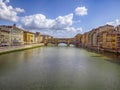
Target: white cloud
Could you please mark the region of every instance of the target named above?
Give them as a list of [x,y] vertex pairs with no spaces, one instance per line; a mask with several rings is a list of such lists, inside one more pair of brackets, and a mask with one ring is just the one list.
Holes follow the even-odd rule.
[[118,19],[114,20],[116,21],[107,22],[106,24],[112,25],[115,26],[120,25],[120,20]]
[[7,0],[0,0],[0,19],[5,20],[12,21],[13,22],[17,22],[19,18],[18,15],[18,13],[20,13],[24,12],[24,9],[18,8],[14,8],[10,5],[6,5],[11,1]]
[[46,18],[46,16],[42,14],[36,14],[28,16],[22,17],[20,20],[22,27],[32,31],[33,30],[40,31],[42,35],[43,34],[48,34],[52,35],[56,37],[73,37],[78,33],[82,33],[82,28],[76,28],[72,27],[73,23],[73,15],[72,13],[64,16],[58,16],[58,17],[54,19],[50,19]]
[[54,24],[54,20],[50,19],[47,19],[45,15],[40,14],[36,14],[34,15],[26,16],[21,18],[20,21],[22,25],[24,28],[33,29],[42,29],[45,28],[43,29],[47,28],[45,29],[51,28]]
[[68,28],[64,28],[69,32],[79,33],[77,32],[81,33],[82,32],[82,28],[78,28],[70,27],[66,27]]
[[72,27],[71,27],[64,28],[67,30],[61,30],[57,32],[54,34],[53,35],[53,36],[58,37],[58,35],[61,39],[62,37],[69,38],[74,37],[76,34],[81,33],[82,33],[82,28],[76,28]]
[[18,8],[16,8],[13,10],[19,13],[25,12],[24,9]]
[[82,33],[82,28],[75,28],[71,26],[72,27],[67,27],[63,29],[59,30],[50,29],[50,30],[45,29],[41,30],[40,31],[41,34],[46,34],[51,35],[55,37],[62,38],[70,38],[75,36],[76,34],[81,33]]
[[64,16],[60,16],[55,19],[55,23],[56,23],[54,27],[59,28],[64,28],[68,26],[71,26],[73,22],[73,14],[72,13]]
[[[0,18],[1,20],[5,20],[19,23],[18,27],[33,31],[39,31],[43,33],[49,34],[57,37],[59,36],[60,37],[73,37],[75,34],[80,33],[82,32],[82,28],[76,28],[72,27],[73,23],[77,23],[81,22],[79,20],[77,21],[73,21],[73,13],[71,13],[67,15],[62,16],[58,16],[58,17],[54,19],[50,19],[46,18],[46,16],[42,14],[37,14],[21,17],[17,15],[20,13],[22,13],[26,10],[19,8],[14,8],[13,6],[9,5],[8,5],[10,1],[11,0],[0,0]],[[79,8],[82,8],[80,7],[78,7],[78,9],[76,7],[76,15],[87,15],[87,10],[84,6],[81,11],[80,9],[79,11]]]
[[81,16],[87,15],[87,9],[84,5],[83,7],[77,7],[75,10],[75,14]]
[[45,15],[40,14],[36,14],[34,15],[26,16],[21,18],[20,21],[24,28],[35,29],[63,29],[67,27],[72,25],[73,21],[72,18],[73,20],[73,14],[69,14],[64,16],[60,16],[55,19],[47,19]]

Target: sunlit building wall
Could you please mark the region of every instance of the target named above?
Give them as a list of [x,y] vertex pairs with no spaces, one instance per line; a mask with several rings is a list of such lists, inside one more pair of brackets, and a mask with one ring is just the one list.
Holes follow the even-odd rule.
[[27,31],[24,31],[24,39],[23,37],[24,41],[24,44],[33,44],[35,39],[35,34],[31,32]]

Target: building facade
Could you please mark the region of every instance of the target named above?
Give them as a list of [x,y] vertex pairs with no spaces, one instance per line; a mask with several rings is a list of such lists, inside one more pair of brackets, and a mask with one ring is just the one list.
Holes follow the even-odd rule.
[[106,35],[106,48],[114,50],[120,50],[120,32],[113,30],[109,31]]
[[11,30],[11,45],[23,45],[24,44],[23,37],[23,32],[25,31],[19,28],[15,26],[17,25],[13,25],[12,29]]
[[10,44],[10,31],[5,29],[6,28],[0,28],[0,46],[9,46]]
[[120,32],[120,25],[119,25],[115,27],[115,30],[119,32]]
[[[5,34],[8,34],[9,31],[9,44],[12,45],[22,45],[23,43],[23,30],[17,27],[16,27],[15,23],[13,26],[9,26],[5,25],[0,26],[1,30],[2,28],[2,33],[3,31],[8,32]],[[8,41],[7,40],[7,42],[8,42]]]
[[78,34],[74,37],[74,41],[76,45],[77,46],[82,46],[82,34]]
[[41,43],[45,43],[43,42],[47,39],[49,39],[53,38],[53,36],[47,35],[41,35],[41,41],[40,39]]
[[30,32],[28,31],[24,31],[23,39],[24,41],[25,46],[27,44],[31,44],[35,43],[35,33]]
[[39,44],[40,42],[41,44],[42,39],[40,38],[42,38],[40,34],[40,32],[36,32],[35,35],[35,43]]

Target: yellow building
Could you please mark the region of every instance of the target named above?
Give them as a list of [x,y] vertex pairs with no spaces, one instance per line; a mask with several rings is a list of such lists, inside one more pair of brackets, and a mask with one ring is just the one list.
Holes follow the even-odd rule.
[[[108,31],[103,31],[105,32],[102,32],[99,39],[101,40],[98,40],[99,46],[102,48],[107,48],[107,35]],[[99,41],[100,41],[100,42],[99,43]]]
[[98,44],[100,48],[102,48],[103,40],[103,33],[99,33],[98,38]]
[[1,28],[0,29],[0,46],[6,46],[10,45],[10,40],[11,42],[10,37],[10,31],[4,28],[5,29]]
[[101,26],[97,28],[99,29],[98,32],[100,33],[105,31],[109,31],[114,30],[114,26],[110,25],[106,24],[108,25]]
[[[107,37],[107,33],[113,30],[114,30],[114,26],[110,25],[103,25],[105,26],[101,26],[99,27],[97,33],[98,31],[98,47],[103,48],[107,48],[107,40],[106,42]],[[109,45],[108,44],[108,46],[109,46]]]
[[33,44],[35,39],[35,34],[31,32],[27,31],[24,31],[24,44]]
[[83,34],[81,39],[82,45],[83,46],[85,46],[85,34]]
[[89,42],[91,47],[97,47],[98,45],[98,35],[99,31],[98,33],[98,28],[94,29],[92,29],[91,33],[90,31],[90,36],[89,37],[90,39],[89,40],[91,41]]
[[92,39],[92,31],[89,31],[88,38],[88,46],[91,47]]
[[89,32],[86,32],[85,35],[85,46],[88,47],[89,43]]
[[114,50],[120,49],[120,32],[113,30],[109,31],[106,35],[106,40],[107,44],[106,42],[106,48],[108,48]]
[[87,41],[88,37],[87,39],[87,33],[84,33],[82,36],[82,41],[81,39],[83,48],[85,46],[86,48],[87,44],[88,40]]
[[120,32],[119,32],[114,29],[115,30],[105,31],[101,33],[100,34],[98,42],[100,46],[100,48],[101,48],[108,51],[113,51],[120,50]]

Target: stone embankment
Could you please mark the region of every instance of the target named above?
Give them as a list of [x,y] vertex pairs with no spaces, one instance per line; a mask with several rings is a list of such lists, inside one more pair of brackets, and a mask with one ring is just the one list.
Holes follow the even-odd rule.
[[27,45],[16,46],[12,46],[0,47],[0,54],[10,53],[11,52],[20,51],[28,49],[40,47],[44,45],[42,42],[41,44],[37,44]]

